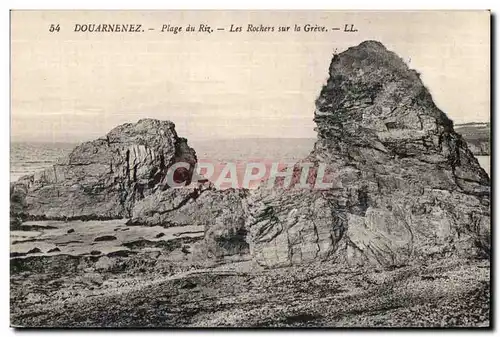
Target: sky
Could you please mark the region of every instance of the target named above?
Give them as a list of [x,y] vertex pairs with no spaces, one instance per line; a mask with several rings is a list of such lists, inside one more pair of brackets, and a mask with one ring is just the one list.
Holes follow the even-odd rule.
[[[329,64],[334,50],[340,52],[365,40],[377,40],[399,55],[414,69],[420,72],[438,107],[457,123],[490,121],[490,13],[485,11],[407,12],[261,11],[11,11],[11,139],[15,141],[70,142],[89,140],[102,136],[119,124],[146,118],[166,119],[174,122],[179,135],[194,140],[221,138],[314,138],[314,102],[327,78]],[[142,24],[143,33],[90,33],[74,32],[75,24]],[[161,27],[168,24],[172,26],[207,25],[226,29],[210,33],[160,33]],[[295,23],[302,27],[306,24],[343,28],[345,24],[354,24],[358,32],[293,32]],[[270,26],[292,26],[290,32],[245,32],[248,24]],[[229,32],[230,25],[242,26],[243,32]],[[50,24],[59,24],[60,32],[49,32]]]

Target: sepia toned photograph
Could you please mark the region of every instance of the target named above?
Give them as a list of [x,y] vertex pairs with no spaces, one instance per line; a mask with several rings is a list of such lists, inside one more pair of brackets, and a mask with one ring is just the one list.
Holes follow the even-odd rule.
[[491,12],[485,11],[177,10],[11,10],[10,15],[10,326],[19,328],[491,328],[491,102]]

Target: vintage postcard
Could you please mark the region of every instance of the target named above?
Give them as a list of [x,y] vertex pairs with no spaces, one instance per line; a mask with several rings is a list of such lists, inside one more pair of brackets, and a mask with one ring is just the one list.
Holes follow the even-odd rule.
[[61,327],[172,328],[186,327],[287,328],[491,327],[490,260],[490,11],[180,11],[65,11],[11,10],[10,323],[17,328]]

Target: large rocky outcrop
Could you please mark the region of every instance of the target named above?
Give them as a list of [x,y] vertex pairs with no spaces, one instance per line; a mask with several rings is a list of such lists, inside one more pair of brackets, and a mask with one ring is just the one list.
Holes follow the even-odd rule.
[[329,70],[329,78],[316,102],[315,121],[317,125],[318,138],[313,151],[305,161],[327,164],[335,179],[334,187],[327,190],[277,191],[257,191],[248,200],[251,212],[247,225],[251,234],[251,250],[261,264],[269,266],[286,265],[319,259],[334,258],[353,264],[371,264],[387,266],[401,265],[420,259],[451,254],[470,256],[489,256],[490,234],[490,183],[488,177],[468,148],[466,142],[453,129],[453,123],[435,104],[416,71],[412,70],[395,54],[389,51],[379,42],[367,41],[333,57]]
[[[196,162],[195,152],[187,144],[186,139],[178,137],[173,122],[148,119],[143,119],[134,124],[123,124],[113,129],[103,138],[81,144],[73,150],[69,156],[47,170],[22,178],[11,186],[11,216],[17,219],[39,218],[44,219],[104,219],[129,217],[134,203],[148,195],[160,187],[169,167],[179,161],[190,163],[192,168]],[[175,179],[179,181],[190,179],[191,173],[177,169]]]
[[[296,189],[218,190],[208,183],[198,183],[182,188],[168,188],[163,181],[169,167],[179,161],[190,163],[192,169],[197,157],[185,140],[176,136],[173,123],[147,119],[117,127],[104,138],[80,145],[63,161],[41,173],[25,177],[11,187],[11,213],[14,217],[13,225],[26,218],[64,219],[71,218],[95,219],[128,217],[130,225],[165,226],[202,225],[205,229],[202,251],[203,256],[221,258],[249,253],[262,266],[273,267],[331,259],[352,265],[397,266],[448,255],[489,257],[490,241],[490,180],[460,135],[454,131],[453,123],[435,104],[416,71],[409,69],[401,59],[378,42],[368,41],[334,56],[329,69],[329,77],[316,102],[314,117],[318,138],[310,155],[298,164],[291,184],[296,188],[300,181],[299,165],[306,163],[313,165],[307,181],[312,184],[321,164],[327,166],[327,177],[333,181],[332,187],[320,189]],[[192,171],[178,174],[176,179],[189,182]]]

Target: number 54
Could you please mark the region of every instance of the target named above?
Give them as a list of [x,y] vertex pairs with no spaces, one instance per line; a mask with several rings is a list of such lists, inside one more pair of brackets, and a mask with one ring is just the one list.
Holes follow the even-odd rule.
[[55,32],[53,31],[59,32],[60,30],[60,26],[59,24],[53,25],[55,24],[51,24],[49,28],[49,32]]

